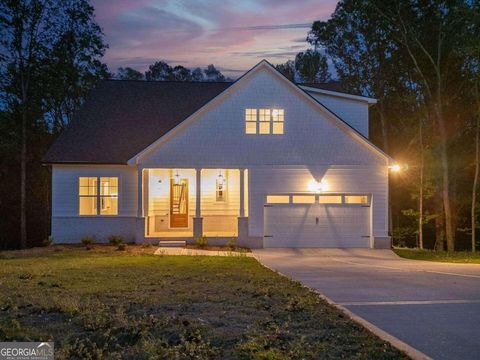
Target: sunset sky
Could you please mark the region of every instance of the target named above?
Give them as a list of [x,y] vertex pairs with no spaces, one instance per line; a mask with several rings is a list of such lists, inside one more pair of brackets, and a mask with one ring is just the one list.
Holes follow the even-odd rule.
[[296,53],[309,47],[305,40],[313,20],[326,20],[333,11],[337,0],[265,0],[261,1],[243,0],[91,0],[95,8],[97,21],[103,29],[109,48],[104,59],[112,72],[119,67],[129,66],[141,71],[157,60],[166,60],[170,65],[178,64],[191,68],[213,63],[227,76],[236,77],[264,58],[275,64],[294,58]]

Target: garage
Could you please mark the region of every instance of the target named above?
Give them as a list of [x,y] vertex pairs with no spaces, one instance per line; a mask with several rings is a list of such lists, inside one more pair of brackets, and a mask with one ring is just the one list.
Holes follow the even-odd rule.
[[291,247],[295,248],[304,247],[330,247],[353,248],[370,248],[370,196],[362,194],[333,194],[323,195],[303,194],[299,195],[291,194],[267,195],[264,207],[264,247]]

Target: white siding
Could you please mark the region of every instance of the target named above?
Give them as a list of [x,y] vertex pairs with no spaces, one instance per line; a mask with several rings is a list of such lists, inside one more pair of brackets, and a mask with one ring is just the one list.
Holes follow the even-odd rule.
[[386,167],[375,166],[371,167],[361,167],[341,168],[324,166],[326,167],[293,168],[283,167],[257,167],[249,169],[250,177],[250,198],[249,235],[256,237],[263,236],[264,206],[265,195],[275,193],[310,192],[309,185],[311,181],[325,181],[328,192],[353,193],[372,194],[372,235],[380,237],[387,236],[388,228],[388,207],[388,171]]
[[[79,242],[84,235],[95,235],[99,241],[105,241],[108,236],[112,234],[124,236],[126,240],[130,241],[134,239],[135,231],[135,222],[137,214],[137,172],[135,167],[127,166],[87,165],[53,165],[52,170],[52,236],[55,243],[64,243]],[[88,177],[99,176],[119,177],[119,182],[118,216],[79,216],[78,191],[78,179],[83,176]]]
[[369,134],[369,107],[367,102],[350,99],[313,92],[309,92],[309,94],[338,116],[363,135],[368,138]]
[[[143,167],[154,166],[174,167],[181,163],[183,167],[199,167],[204,166],[227,167],[275,164],[299,165],[322,164],[357,165],[386,164],[386,160],[353,137],[344,130],[340,129],[328,115],[322,115],[315,104],[288,87],[270,73],[263,71],[255,75],[217,106],[205,113],[188,127],[167,140],[141,158],[139,162]],[[245,108],[283,108],[285,112],[285,135],[245,135]]]

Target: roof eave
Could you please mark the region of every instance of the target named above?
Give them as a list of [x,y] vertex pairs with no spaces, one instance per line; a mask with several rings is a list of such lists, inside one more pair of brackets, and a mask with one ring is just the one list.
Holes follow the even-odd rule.
[[297,86],[306,91],[310,92],[319,93],[332,96],[346,98],[352,100],[354,100],[368,103],[369,105],[373,105],[377,103],[377,99],[368,97],[350,94],[345,93],[336,91],[328,90],[317,88],[301,85],[297,85]]

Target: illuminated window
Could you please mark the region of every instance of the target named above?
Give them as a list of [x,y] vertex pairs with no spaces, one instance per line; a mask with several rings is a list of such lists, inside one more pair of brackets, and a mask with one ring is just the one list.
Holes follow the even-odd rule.
[[226,201],[227,183],[227,179],[222,175],[216,178],[216,201],[219,202],[224,202]]
[[100,215],[118,215],[118,177],[100,177]]
[[257,132],[257,109],[246,109],[245,117],[246,123],[245,122],[246,125],[245,130],[246,134],[256,134]]
[[290,202],[289,195],[268,195],[266,201],[267,199],[267,203],[272,204],[277,204],[288,203]]
[[79,215],[97,215],[97,177],[79,177]]
[[322,204],[341,204],[342,202],[342,197],[339,195],[320,195],[319,198],[319,203]]
[[368,204],[368,196],[366,195],[348,195],[346,196],[345,197],[345,203],[348,204]]
[[296,195],[292,196],[292,203],[297,204],[314,204],[315,202],[315,196],[313,195]]
[[271,122],[270,115],[270,109],[259,109],[259,134],[270,134],[270,126]]
[[79,215],[118,215],[118,177],[79,177]]
[[264,135],[273,134],[279,135],[284,133],[284,109],[268,109],[263,108],[259,109],[246,109],[245,114],[245,134],[262,134]]
[[284,132],[284,110],[282,109],[273,109],[272,112],[272,133],[275,134],[283,134]]

